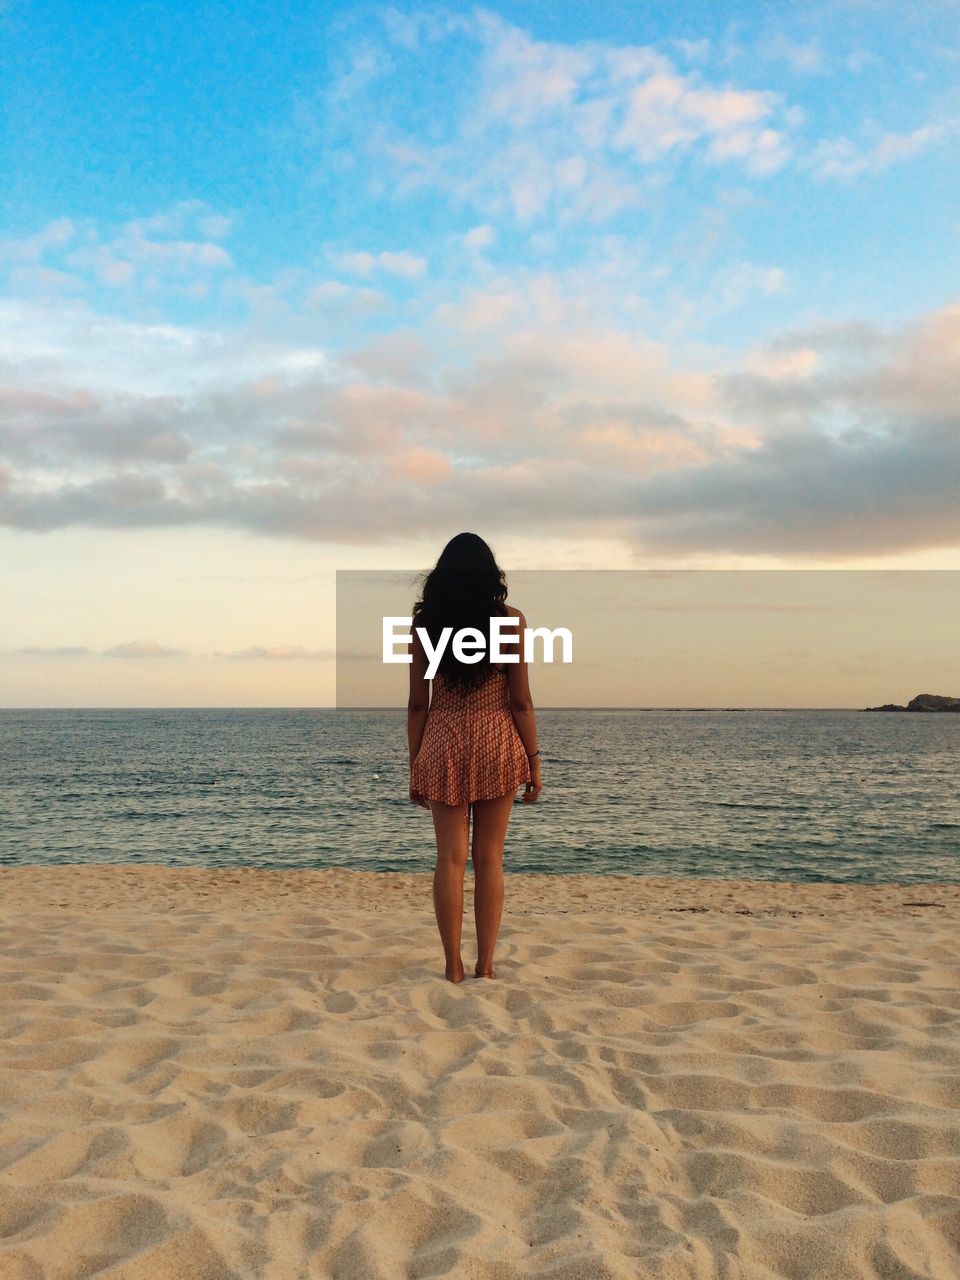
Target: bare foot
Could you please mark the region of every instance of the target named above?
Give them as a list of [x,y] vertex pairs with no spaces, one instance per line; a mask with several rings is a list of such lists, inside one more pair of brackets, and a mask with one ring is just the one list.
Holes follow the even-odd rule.
[[475,970],[475,977],[478,978],[484,977],[491,978],[496,978],[496,974],[492,967],[482,972],[478,962],[478,964]]
[[455,967],[447,966],[445,975],[448,980],[455,983],[459,983],[464,979],[465,973],[464,968],[461,961]]

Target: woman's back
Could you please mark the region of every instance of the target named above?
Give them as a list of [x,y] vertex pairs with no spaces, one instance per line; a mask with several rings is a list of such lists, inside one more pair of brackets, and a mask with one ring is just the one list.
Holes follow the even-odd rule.
[[510,703],[507,673],[492,666],[487,677],[469,689],[464,690],[446,680],[442,672],[438,673],[433,682],[430,711],[445,714],[460,714],[504,711],[509,715]]

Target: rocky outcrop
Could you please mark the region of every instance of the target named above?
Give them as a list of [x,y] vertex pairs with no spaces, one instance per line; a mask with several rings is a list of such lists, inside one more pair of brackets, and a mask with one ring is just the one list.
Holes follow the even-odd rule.
[[864,708],[865,711],[886,712],[960,712],[960,697],[928,694],[919,694],[910,701],[906,706],[895,704],[885,704],[881,706]]

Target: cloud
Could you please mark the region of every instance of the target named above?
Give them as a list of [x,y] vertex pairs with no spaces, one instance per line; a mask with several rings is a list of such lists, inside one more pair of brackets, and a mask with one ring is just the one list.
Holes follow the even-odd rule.
[[[232,230],[233,218],[210,208],[203,200],[186,200],[153,215],[127,221],[105,238],[90,219],[57,218],[32,236],[0,240],[0,262],[9,262],[15,285],[79,290],[93,284],[114,289],[140,288],[149,292],[170,291],[202,294],[209,287],[210,274],[231,272],[234,264],[229,252],[219,242]],[[56,263],[49,262],[52,256],[59,257]]]
[[304,295],[303,306],[309,310],[323,311],[342,320],[348,316],[354,319],[364,319],[386,310],[390,304],[386,294],[370,287],[350,285],[338,280],[325,280],[317,283],[309,288]]
[[678,146],[682,147],[701,139],[709,139],[712,151],[749,158],[753,147],[769,148],[770,143],[761,143],[763,130],[757,127],[770,115],[777,96],[769,92],[720,90],[698,87],[686,77],[665,70],[655,72],[628,93],[624,117],[612,139],[615,146],[631,150],[639,160],[648,161]]
[[495,236],[494,228],[489,224],[481,224],[470,229],[463,237],[464,244],[469,248],[481,248],[486,247],[493,243]]
[[[100,650],[95,650],[85,646],[49,646],[31,645],[5,651],[11,655],[45,657],[84,657],[99,654],[108,658],[139,659],[166,658],[188,656],[189,650],[161,645],[153,640],[140,640],[120,644]],[[288,660],[333,661],[339,656],[335,648],[308,649],[298,645],[278,645],[274,646],[253,646],[245,649],[229,651],[215,651],[212,655],[214,659],[271,660],[283,661]]]
[[[318,113],[317,136],[328,156],[365,157],[377,175],[375,195],[390,191],[400,200],[425,190],[445,196],[453,208],[471,208],[490,220],[508,217],[525,227],[549,218],[601,223],[627,210],[647,208],[656,179],[680,157],[700,158],[708,167],[731,166],[759,178],[778,171],[791,156],[790,132],[801,116],[776,90],[716,82],[703,67],[681,71],[666,54],[652,47],[588,40],[572,43],[538,40],[488,9],[478,8],[428,20],[387,10],[381,35],[366,25],[359,43],[368,73],[359,77],[349,60],[329,87]],[[670,42],[687,64],[705,61],[709,42]]]
[[861,147],[845,136],[822,140],[812,150],[804,162],[815,178],[822,180],[836,179],[849,180],[863,175],[880,173],[894,165],[906,161],[955,135],[960,125],[959,120],[923,126],[904,134],[886,132],[871,145]]
[[404,251],[399,252],[383,251],[374,254],[366,251],[330,252],[330,259],[338,269],[368,276],[379,269],[389,274],[406,278],[415,278],[422,275],[427,265],[426,259]]
[[388,333],[373,337],[359,347],[343,351],[340,356],[341,362],[365,373],[373,381],[426,386],[430,377],[431,350],[419,333],[409,328],[396,328]]
[[76,226],[70,218],[62,217],[53,221],[32,236],[21,238],[8,238],[0,239],[0,259],[32,262],[37,260],[50,250],[61,249],[76,236]]
[[69,657],[86,656],[96,652],[85,646],[26,646],[6,651],[16,655],[51,657]]
[[681,322],[700,327],[728,313],[735,312],[752,300],[779,295],[788,288],[789,280],[784,268],[774,265],[741,261],[729,263],[715,270],[709,285],[700,295],[675,299],[674,305],[678,318],[674,325]]
[[[960,513],[954,497],[960,486],[960,441],[955,426],[960,410],[960,369],[953,354],[960,339],[960,306],[948,306],[888,335],[867,325],[829,326],[782,337],[765,372],[731,374],[721,380],[725,397],[738,416],[760,416],[766,425],[766,437],[751,451],[638,483],[633,492],[640,515],[634,532],[648,550],[681,552],[711,546],[723,551],[750,552],[763,545],[775,553],[807,552],[841,558],[853,553],[879,553],[956,545],[960,539]],[[796,344],[792,360],[786,352],[791,342]]]
[[62,458],[74,462],[80,459],[138,460],[171,463],[186,462],[194,448],[184,432],[184,403],[174,397],[134,395],[117,392],[97,392],[68,385],[41,390],[12,386],[0,387],[0,452],[12,462],[30,465],[52,465]]
[[[879,550],[948,545],[957,521],[947,491],[957,475],[951,435],[942,427],[959,416],[957,308],[946,307],[894,328],[858,320],[786,330],[740,353],[692,343],[683,358],[671,354],[671,331],[732,314],[790,290],[793,279],[779,263],[736,258],[701,276],[702,287],[686,296],[673,286],[669,314],[650,306],[647,264],[626,236],[591,237],[589,253],[564,270],[481,268],[475,284],[454,280],[416,290],[417,311],[359,341],[343,324],[328,345],[315,340],[315,312],[302,312],[288,337],[199,325],[151,324],[104,315],[85,303],[0,302],[6,345],[0,360],[0,522],[35,534],[72,527],[135,529],[200,525],[283,538],[362,543],[431,535],[468,520],[504,530],[547,529],[572,538],[628,538],[638,547],[807,554],[830,538],[839,555],[871,542]],[[328,280],[327,305],[352,298],[353,285]],[[718,100],[705,109],[742,122],[741,108]],[[765,493],[785,510],[784,528],[778,532]],[[563,97],[562,75],[544,96]],[[625,58],[618,74],[633,75],[637,67]],[[904,492],[891,491],[896,469]]]
[[[83,388],[83,393],[105,406],[124,394],[175,399],[200,387],[211,397],[218,387],[230,388],[282,368],[322,367],[330,354],[323,344],[311,345],[253,327],[248,329],[132,319],[107,313],[82,300],[30,300],[0,297],[0,325],[5,339],[0,357],[0,385],[24,392],[63,395],[67,388]],[[312,337],[317,325],[308,326]]]
[[136,472],[116,472],[85,481],[64,480],[58,483],[35,484],[28,481],[13,487],[3,496],[0,518],[8,527],[39,531],[78,525],[119,528],[149,527],[190,523],[202,517],[202,507],[169,496],[162,480],[157,476]]
[[163,646],[154,640],[140,640],[120,644],[101,651],[105,656],[126,659],[141,659],[179,657],[186,654],[185,650],[177,648]]
[[89,243],[67,253],[64,260],[73,270],[86,270],[104,285],[126,287],[138,282],[149,288],[156,288],[170,280],[194,277],[199,273],[232,268],[233,264],[230,254],[219,244],[212,241],[164,240],[146,238],[140,230],[132,231],[133,224],[128,224],[118,237],[107,243]]
[[632,494],[639,514],[633,530],[637,540],[647,551],[681,553],[711,549],[725,552],[756,553],[761,547],[771,554],[793,555],[801,552],[842,560],[852,554],[879,554],[924,548],[955,546],[960,540],[960,523],[954,498],[960,479],[960,449],[946,436],[916,434],[905,439],[894,435],[861,436],[854,432],[837,437],[821,430],[807,434],[773,438],[751,454],[637,485]]
[[677,49],[683,57],[692,62],[704,62],[710,55],[711,41],[706,37],[696,40],[677,38],[670,41],[671,46]]
[[806,42],[793,40],[781,32],[776,32],[759,41],[757,52],[766,60],[786,63],[791,69],[800,74],[813,74],[824,70],[824,53],[819,41],[815,39]]
[[449,458],[438,450],[415,449],[396,454],[391,460],[391,472],[402,480],[410,481],[422,485],[438,485],[449,479],[453,473],[453,467]]
[[125,224],[125,229],[130,235],[143,238],[158,235],[181,235],[191,227],[199,227],[204,234],[216,239],[226,237],[233,225],[233,217],[211,209],[207,202],[197,199],[183,199],[167,208],[147,217],[131,220]]
[[305,660],[334,661],[337,656],[336,649],[327,648],[319,649],[310,649],[295,645],[281,645],[277,646],[255,646],[240,650],[226,652],[216,651],[214,657],[247,660],[267,660],[274,661]]

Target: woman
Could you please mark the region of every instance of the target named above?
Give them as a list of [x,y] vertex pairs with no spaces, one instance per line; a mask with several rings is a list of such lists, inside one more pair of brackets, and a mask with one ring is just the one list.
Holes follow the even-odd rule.
[[[421,597],[414,606],[407,726],[410,763],[410,800],[432,812],[438,853],[433,882],[434,907],[446,957],[446,979],[458,984],[465,977],[460,950],[470,810],[473,814],[472,857],[475,876],[474,902],[478,949],[475,977],[494,978],[493,955],[501,918],[504,894],[502,859],[506,831],[518,787],[525,783],[524,802],[536,802],[542,787],[536,722],[523,655],[524,615],[506,602],[506,580],[486,542],[473,533],[460,533],[450,541],[424,581]],[[429,704],[426,674],[429,659],[416,629],[424,628],[434,651],[445,627],[451,627],[453,635],[465,627],[477,628],[487,639],[480,662],[461,663],[449,642],[437,667]],[[503,665],[490,664],[490,619],[495,616],[516,617],[519,626],[506,630],[500,648],[520,660]]]

